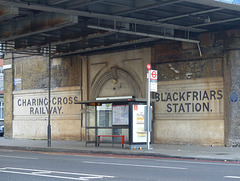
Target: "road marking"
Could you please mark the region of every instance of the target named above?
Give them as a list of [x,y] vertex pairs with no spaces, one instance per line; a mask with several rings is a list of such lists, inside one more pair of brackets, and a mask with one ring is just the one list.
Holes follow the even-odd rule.
[[87,181],[90,179],[97,179],[110,178],[114,178],[114,176],[100,175],[90,174],[80,173],[64,172],[45,170],[40,170],[32,169],[20,168],[6,167],[4,168],[0,168],[0,172],[7,173],[17,174],[26,175],[37,176],[53,178],[58,178],[70,180],[82,180]]
[[240,176],[223,176],[226,178],[236,179],[240,179]]
[[84,163],[91,164],[95,164],[110,165],[121,166],[140,167],[151,168],[155,168],[170,169],[176,169],[180,170],[189,169],[187,168],[177,167],[173,167],[159,166],[149,165],[145,165],[129,164],[116,163],[104,162],[97,162],[85,161],[81,161]]
[[24,157],[14,156],[0,155],[0,157],[10,158],[23,159],[35,159],[33,160],[38,159],[40,158],[32,157]]
[[180,160],[175,160],[177,161],[173,160],[154,160],[157,162],[161,162],[176,163],[182,163],[180,164],[184,163],[189,164],[193,164],[208,165],[212,165],[227,166],[234,166],[239,167],[240,165],[240,164],[235,163],[237,164],[223,163],[225,162],[221,163],[208,162],[204,162],[196,161],[195,162]]

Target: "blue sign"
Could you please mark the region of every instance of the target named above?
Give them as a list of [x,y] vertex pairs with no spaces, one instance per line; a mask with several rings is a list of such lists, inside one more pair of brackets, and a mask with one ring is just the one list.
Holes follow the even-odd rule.
[[234,103],[238,101],[239,96],[237,92],[231,92],[229,96],[229,98],[230,102]]

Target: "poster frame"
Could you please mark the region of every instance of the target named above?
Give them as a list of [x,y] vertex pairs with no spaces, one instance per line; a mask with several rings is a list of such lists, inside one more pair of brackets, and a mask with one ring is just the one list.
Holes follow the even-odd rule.
[[134,109],[134,105],[143,105],[147,106],[147,103],[145,102],[130,102],[129,105],[129,121],[130,119],[129,126],[129,144],[131,149],[136,147],[137,148],[141,147],[145,147],[147,142],[146,143],[147,139],[145,142],[134,142],[134,132],[133,134],[134,128],[133,115]]

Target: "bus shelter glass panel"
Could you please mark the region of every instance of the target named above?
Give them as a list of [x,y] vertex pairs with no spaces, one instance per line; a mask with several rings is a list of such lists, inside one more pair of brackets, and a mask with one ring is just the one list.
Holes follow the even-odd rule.
[[102,106],[97,106],[97,127],[111,127],[112,125],[112,104],[102,104]]
[[[97,106],[97,135],[112,135],[112,104],[110,103],[108,104],[102,104],[101,106]],[[112,138],[106,137],[104,137],[100,139],[105,142],[112,142]]]
[[[125,142],[128,143],[129,141],[129,106],[128,104],[126,105],[113,105],[113,135],[124,135]],[[115,142],[120,142],[121,140],[121,138],[115,137],[117,138],[113,138]]]
[[113,125],[117,126],[118,125],[129,125],[129,105],[114,105],[113,108]]
[[96,119],[95,112],[95,106],[86,106],[86,125],[85,123],[86,127],[86,143],[89,142],[95,142],[96,128],[96,124],[95,117]]

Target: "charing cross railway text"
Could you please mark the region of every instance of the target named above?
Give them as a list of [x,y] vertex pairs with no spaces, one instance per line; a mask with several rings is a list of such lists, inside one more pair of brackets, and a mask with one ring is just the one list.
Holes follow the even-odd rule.
[[69,104],[70,105],[74,103],[74,101],[77,101],[78,97],[76,96],[71,96],[67,97],[55,97],[51,98],[51,100],[50,105],[51,103],[50,111],[48,107],[49,101],[48,103],[48,98],[36,98],[22,99],[18,99],[17,101],[17,105],[20,107],[29,107],[29,114],[38,114],[36,115],[43,114],[63,114],[62,107]]

